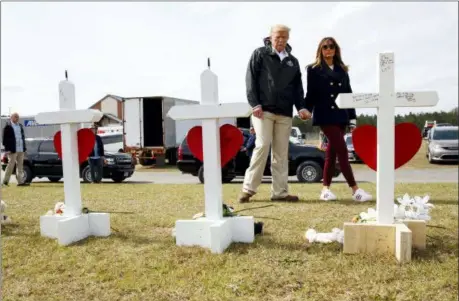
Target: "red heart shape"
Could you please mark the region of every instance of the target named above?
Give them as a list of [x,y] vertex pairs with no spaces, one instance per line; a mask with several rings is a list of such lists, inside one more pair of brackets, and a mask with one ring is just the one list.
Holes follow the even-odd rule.
[[[229,124],[225,124],[220,127],[220,142],[221,162],[221,166],[224,167],[230,160],[236,156],[240,149],[243,143],[243,136],[241,131],[236,127]],[[202,131],[202,126],[196,126],[189,130],[187,137],[187,143],[190,150],[192,154],[202,162],[203,162],[203,154]]]
[[[406,122],[395,125],[395,130],[394,169],[397,169],[407,163],[415,156],[422,144],[422,136],[420,131],[415,124]],[[377,128],[371,125],[364,125],[356,128],[352,133],[352,138],[355,151],[365,164],[375,171],[377,170]]]
[[[77,135],[78,143],[79,163],[86,161],[92,150],[95,144],[95,135],[91,129],[86,128],[78,130]],[[54,136],[54,146],[57,153],[60,158],[63,159],[62,153],[61,136],[61,131],[58,131]]]

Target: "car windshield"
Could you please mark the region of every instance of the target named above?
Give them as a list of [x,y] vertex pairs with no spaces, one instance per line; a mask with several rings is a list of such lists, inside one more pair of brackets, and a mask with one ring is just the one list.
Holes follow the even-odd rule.
[[459,138],[459,132],[456,128],[455,130],[451,129],[452,130],[438,130],[434,131],[432,139],[435,140],[458,140]]

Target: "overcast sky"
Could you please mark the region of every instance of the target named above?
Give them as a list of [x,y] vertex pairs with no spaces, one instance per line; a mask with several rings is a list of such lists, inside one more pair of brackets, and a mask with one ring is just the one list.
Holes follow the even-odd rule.
[[[436,108],[418,108],[413,111],[450,110],[458,104],[458,3],[370,3],[366,2],[350,3],[137,3],[118,2],[102,3],[1,3],[1,112],[6,115],[10,109],[24,115],[58,109],[58,82],[63,79],[65,69],[69,69],[69,76],[76,86],[77,108],[86,108],[107,94],[114,94],[126,97],[163,95],[196,100],[200,98],[199,75],[206,67],[206,58],[210,56],[213,70],[219,77],[219,93],[221,102],[245,102],[245,71],[251,52],[261,45],[272,24],[283,23],[292,28],[290,43],[303,68],[303,82],[305,83],[304,66],[313,61],[318,42],[323,36],[334,36],[342,48],[343,59],[350,67],[351,82],[354,92],[377,92],[376,60],[378,52],[395,51],[396,90],[400,91],[437,90],[441,99]],[[375,113],[374,108],[357,113]],[[396,113],[405,113],[406,109],[397,109]]]

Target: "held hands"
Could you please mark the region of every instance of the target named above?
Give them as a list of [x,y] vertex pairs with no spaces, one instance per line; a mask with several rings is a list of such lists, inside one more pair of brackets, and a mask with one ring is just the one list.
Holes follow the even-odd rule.
[[312,114],[306,109],[302,109],[298,112],[300,119],[305,120],[307,120],[311,118]]
[[[254,116],[260,119],[263,119],[263,111],[261,106],[257,106],[253,108],[252,112],[253,116]],[[311,118],[312,114],[306,109],[301,109],[298,113],[300,118],[303,120],[307,120]]]

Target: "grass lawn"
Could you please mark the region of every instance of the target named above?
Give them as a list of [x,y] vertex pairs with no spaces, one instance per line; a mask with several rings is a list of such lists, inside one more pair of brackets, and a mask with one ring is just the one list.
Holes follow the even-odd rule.
[[[176,219],[187,219],[203,209],[203,185],[114,184],[82,185],[84,204],[93,210],[108,211],[134,211],[136,214],[111,214],[113,234],[110,238],[91,238],[69,247],[59,247],[56,241],[39,237],[39,216],[52,208],[56,202],[63,199],[63,184],[35,183],[29,188],[13,187],[2,189],[3,198],[8,204],[7,212],[15,223],[2,227],[3,301],[101,300],[105,301],[128,300],[154,301],[213,300],[285,301],[289,300],[346,301],[394,300],[401,301],[457,301],[458,269],[458,184],[400,184],[396,186],[396,195],[431,195],[431,202],[435,204],[430,225],[439,225],[445,228],[428,227],[427,251],[414,251],[411,263],[401,266],[391,256],[359,255],[343,255],[340,244],[307,244],[303,235],[309,226],[325,233],[343,223],[376,203],[357,204],[350,201],[348,189],[344,184],[335,184],[335,193],[344,198],[334,203],[319,202],[316,198],[321,184],[291,184],[291,191],[301,196],[303,202],[295,204],[281,204],[254,211],[253,215],[277,217],[282,220],[264,219],[266,232],[251,245],[233,244],[224,254],[214,255],[200,248],[178,248],[170,233]],[[225,202],[238,209],[269,204],[269,184],[263,184],[253,203],[241,205],[234,203],[241,185],[225,184],[224,189]],[[375,194],[375,184],[361,184],[363,188]]]

